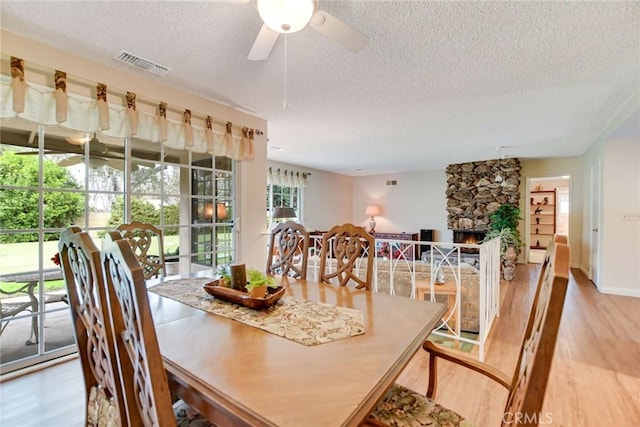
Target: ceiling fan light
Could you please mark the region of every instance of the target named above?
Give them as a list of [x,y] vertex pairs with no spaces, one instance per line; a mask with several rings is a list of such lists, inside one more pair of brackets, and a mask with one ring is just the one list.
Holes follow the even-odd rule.
[[65,137],[66,142],[73,145],[80,146],[84,145],[89,139],[86,135],[85,137]]
[[314,13],[316,4],[315,0],[257,0],[257,8],[260,16],[269,29],[281,33],[293,33],[301,30],[309,23]]

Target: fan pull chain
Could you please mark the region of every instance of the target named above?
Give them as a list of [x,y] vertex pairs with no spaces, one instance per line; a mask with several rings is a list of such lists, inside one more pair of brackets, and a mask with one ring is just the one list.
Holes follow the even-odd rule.
[[283,76],[284,74],[283,91],[283,95],[282,110],[286,110],[288,106],[287,97],[287,69],[288,59],[287,50],[288,52],[287,45],[287,34],[284,34],[284,71]]

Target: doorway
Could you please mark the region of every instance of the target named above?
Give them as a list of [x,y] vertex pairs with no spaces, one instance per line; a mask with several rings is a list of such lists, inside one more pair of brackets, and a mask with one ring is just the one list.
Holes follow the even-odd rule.
[[569,239],[570,221],[570,176],[559,176],[557,177],[531,178],[529,182],[527,211],[525,216],[526,228],[525,244],[528,249],[528,263],[542,263],[547,246],[555,233],[566,235]]

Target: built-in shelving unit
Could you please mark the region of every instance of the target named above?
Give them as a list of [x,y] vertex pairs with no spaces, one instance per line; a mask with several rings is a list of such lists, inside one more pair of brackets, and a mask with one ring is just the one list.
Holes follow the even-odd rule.
[[530,192],[530,249],[546,249],[556,231],[556,189],[552,190],[539,190]]

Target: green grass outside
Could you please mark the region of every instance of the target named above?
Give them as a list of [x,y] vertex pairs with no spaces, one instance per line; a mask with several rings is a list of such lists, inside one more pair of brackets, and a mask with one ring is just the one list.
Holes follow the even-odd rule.
[[[4,298],[11,297],[15,297],[22,296],[26,295],[26,292],[22,292],[10,295],[3,293],[6,292],[12,292],[24,286],[25,282],[21,283],[15,282],[0,282],[0,286],[3,292],[0,292],[0,296]],[[64,280],[54,280],[50,281],[45,281],[45,292],[49,292],[54,291],[65,289],[65,284]]]
[[[39,252],[38,242],[26,242],[22,243],[16,243],[0,244],[0,275],[25,272],[31,272],[39,270],[38,260]],[[48,270],[58,268],[53,261],[49,260],[58,252],[58,241],[49,241],[43,243],[43,269]],[[165,252],[175,251],[179,244],[179,235],[173,236],[165,236],[164,242],[165,248]],[[64,280],[51,280],[44,282],[46,292],[64,289],[65,285]],[[0,285],[3,291],[8,292],[14,291],[22,287],[26,282],[0,282]],[[153,248],[149,251],[151,255],[158,255],[158,250]],[[99,238],[92,236],[97,245],[99,243]],[[22,296],[25,294],[20,293],[7,296]],[[0,295],[5,295],[0,291]]]

